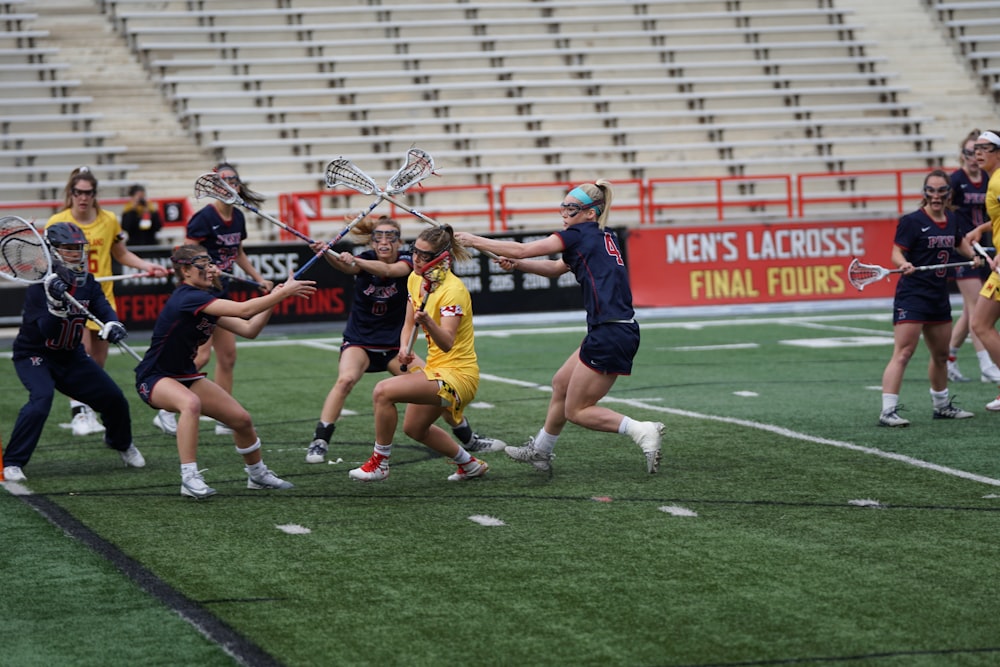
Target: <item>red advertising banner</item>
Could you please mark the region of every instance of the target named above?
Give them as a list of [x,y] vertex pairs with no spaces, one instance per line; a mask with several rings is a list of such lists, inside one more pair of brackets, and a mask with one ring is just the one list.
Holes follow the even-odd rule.
[[888,267],[897,220],[878,219],[857,221],[718,226],[641,228],[631,229],[627,239],[628,256],[634,303],[638,307],[708,305],[815,300],[892,297],[895,286],[895,276],[867,287],[861,293],[847,282],[847,267],[853,258]]

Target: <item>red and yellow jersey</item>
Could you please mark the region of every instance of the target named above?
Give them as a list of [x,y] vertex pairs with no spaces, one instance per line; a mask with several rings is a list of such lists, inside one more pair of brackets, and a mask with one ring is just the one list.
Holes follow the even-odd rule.
[[[58,222],[71,222],[77,225],[83,232],[89,244],[88,259],[88,271],[98,278],[112,275],[112,249],[114,244],[121,240],[122,229],[116,214],[105,209],[100,210],[95,221],[89,224],[82,224],[74,218],[70,209],[66,209],[50,217],[45,226],[47,227]],[[111,306],[116,309],[112,281],[101,283],[102,290]],[[93,325],[88,321],[88,326]]]
[[[431,294],[424,309],[439,326],[444,318],[459,317],[460,321],[452,348],[445,353],[425,332],[428,348],[426,365],[422,370],[428,379],[442,382],[441,395],[452,404],[450,408],[453,416],[460,421],[465,407],[475,397],[479,381],[479,368],[474,346],[474,333],[471,296],[462,281],[449,271],[445,278]],[[415,273],[411,273],[406,284],[414,310],[418,309],[423,300],[421,289],[423,278]]]
[[987,214],[992,223],[993,239],[1000,239],[1000,169],[996,169],[989,180],[986,196],[986,208]]

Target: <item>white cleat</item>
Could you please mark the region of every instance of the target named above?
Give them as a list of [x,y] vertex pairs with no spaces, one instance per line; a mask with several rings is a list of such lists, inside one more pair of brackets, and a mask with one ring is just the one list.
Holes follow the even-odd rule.
[[177,421],[175,413],[165,410],[159,410],[158,413],[154,417],[153,424],[164,433],[170,435],[175,435],[177,432]]
[[127,450],[118,452],[120,455],[126,467],[141,468],[145,466],[146,462],[143,456],[135,446],[134,444],[131,444]]
[[84,436],[103,433],[106,429],[98,420],[95,412],[88,408],[85,408],[73,416],[71,423],[72,433],[77,436]]

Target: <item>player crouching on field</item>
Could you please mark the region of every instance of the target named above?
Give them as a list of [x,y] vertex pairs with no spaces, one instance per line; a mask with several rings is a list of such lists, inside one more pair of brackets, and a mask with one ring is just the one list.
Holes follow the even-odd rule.
[[87,315],[66,300],[67,292],[106,324],[99,333],[102,339],[115,343],[125,339],[126,332],[104,295],[100,285],[87,270],[87,241],[81,229],[71,222],[51,224],[45,231],[46,240],[53,252],[53,270],[42,283],[29,286],[26,293],[21,327],[13,345],[13,361],[16,373],[29,392],[29,400],[20,410],[4,456],[4,478],[8,481],[25,481],[23,471],[38,443],[50,411],[55,390],[93,407],[99,413],[106,428],[104,442],[119,453],[126,466],[139,468],[145,465],[144,458],[132,442],[131,423],[128,401],[113,379],[87,354],[82,342]]
[[218,297],[219,271],[204,248],[198,245],[185,245],[176,248],[171,258],[178,285],[158,316],[148,351],[136,370],[136,388],[141,398],[152,407],[178,413],[176,437],[181,466],[181,494],[199,499],[213,495],[216,491],[206,484],[197,466],[199,415],[211,417],[232,429],[236,450],[244,459],[249,489],[287,489],[294,485],[279,478],[263,464],[260,449],[261,445],[250,416],[234,397],[196,369],[194,361],[198,348],[208,340],[217,326],[247,338],[255,338],[270,318],[273,306],[292,296],[309,297],[315,292],[315,281],[299,281],[291,277],[267,295],[240,302]]
[[367,462],[349,472],[351,478],[359,481],[372,482],[385,480],[389,474],[389,460],[398,419],[398,404],[407,404],[402,428],[406,435],[450,459],[458,469],[446,479],[450,481],[463,481],[483,477],[488,471],[488,464],[474,457],[434,422],[448,413],[452,424],[462,424],[464,408],[474,399],[479,383],[479,367],[475,351],[471,296],[464,283],[447,268],[452,258],[461,262],[471,257],[466,250],[454,244],[454,233],[449,226],[426,229],[418,237],[413,246],[413,271],[406,282],[409,295],[404,324],[400,332],[400,350],[397,357],[402,370],[418,361],[411,348],[417,326],[425,331],[428,349],[425,365],[376,383],[373,393],[375,424],[374,452]]

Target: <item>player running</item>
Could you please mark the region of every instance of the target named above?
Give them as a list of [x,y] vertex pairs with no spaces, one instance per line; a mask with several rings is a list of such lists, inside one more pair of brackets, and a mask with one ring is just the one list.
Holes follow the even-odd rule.
[[[612,184],[605,179],[575,187],[564,198],[560,208],[564,229],[545,238],[527,243],[495,240],[461,232],[455,235],[458,243],[501,255],[500,266],[553,278],[572,271],[582,289],[587,317],[588,332],[580,346],[567,359],[552,379],[552,394],[543,428],[522,447],[506,447],[506,453],[516,460],[530,463],[537,469],[550,473],[554,447],[567,421],[595,431],[627,434],[641,449],[646,459],[647,473],[657,473],[661,459],[661,439],[664,425],[658,422],[638,421],[597,404],[610,391],[618,376],[631,374],[633,360],[639,348],[639,325],[635,320],[628,274],[615,232],[605,229],[613,197]],[[561,253],[561,259],[523,260]]]

